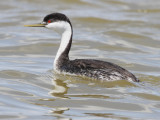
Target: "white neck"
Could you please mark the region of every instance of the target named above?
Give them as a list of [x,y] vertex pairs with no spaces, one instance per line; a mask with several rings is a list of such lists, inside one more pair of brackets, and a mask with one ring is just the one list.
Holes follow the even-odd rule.
[[63,32],[62,33],[61,42],[57,53],[54,61],[54,70],[58,71],[58,61],[59,61],[61,56],[64,51],[65,53],[65,51],[67,47],[69,43],[70,45],[70,40],[72,36],[72,29],[69,23],[65,24],[67,23],[65,23]]

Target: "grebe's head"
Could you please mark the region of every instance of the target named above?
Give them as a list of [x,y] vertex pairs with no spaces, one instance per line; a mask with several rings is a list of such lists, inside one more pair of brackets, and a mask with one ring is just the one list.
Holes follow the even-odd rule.
[[63,33],[65,31],[70,31],[72,30],[72,26],[70,21],[68,17],[65,15],[61,13],[53,13],[51,14],[50,14],[44,17],[43,21],[39,24],[29,25],[24,25],[27,27],[45,27],[49,29],[52,29],[59,33]]

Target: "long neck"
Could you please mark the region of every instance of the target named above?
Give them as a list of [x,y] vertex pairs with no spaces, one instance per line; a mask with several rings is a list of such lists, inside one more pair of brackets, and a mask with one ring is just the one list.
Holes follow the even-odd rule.
[[61,42],[57,53],[54,61],[54,69],[58,71],[59,71],[59,68],[65,64],[65,63],[69,61],[69,57],[68,55],[71,47],[72,41],[72,26],[68,26],[70,27],[67,27],[63,33],[62,32]]

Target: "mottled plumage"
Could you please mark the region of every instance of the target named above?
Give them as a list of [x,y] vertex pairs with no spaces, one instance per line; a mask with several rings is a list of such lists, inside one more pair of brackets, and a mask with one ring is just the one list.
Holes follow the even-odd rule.
[[59,70],[66,73],[79,75],[89,77],[93,79],[96,79],[106,81],[126,80],[131,81],[135,81],[135,82],[139,81],[133,74],[121,67],[115,64],[108,62],[98,60],[88,59],[78,59],[74,60],[70,60],[72,61],[66,60],[66,63],[62,65],[60,63],[59,66]]

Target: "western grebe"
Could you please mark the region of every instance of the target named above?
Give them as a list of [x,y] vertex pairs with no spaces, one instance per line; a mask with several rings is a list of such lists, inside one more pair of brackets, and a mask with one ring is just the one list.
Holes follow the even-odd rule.
[[112,63],[98,60],[88,59],[80,59],[70,60],[68,55],[71,47],[72,42],[73,30],[72,25],[68,17],[65,15],[61,13],[52,13],[43,18],[43,22],[39,24],[30,25],[26,25],[24,26],[31,27],[44,27],[55,30],[56,31],[62,35],[61,40],[61,42],[57,53],[54,62],[54,70],[59,73],[71,74],[89,77],[90,78],[99,80],[108,81],[125,80],[139,82],[139,81],[133,74],[121,67]]

